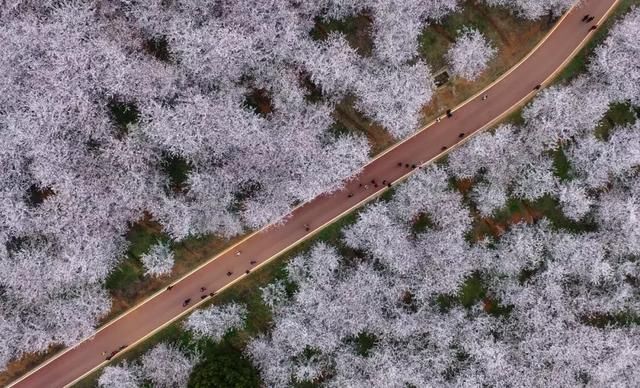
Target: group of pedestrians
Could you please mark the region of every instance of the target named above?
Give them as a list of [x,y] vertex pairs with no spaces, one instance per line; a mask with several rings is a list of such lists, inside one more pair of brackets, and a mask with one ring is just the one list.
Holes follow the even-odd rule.
[[[589,23],[591,23],[595,18],[595,17],[588,14],[582,18],[582,22]],[[597,25],[594,25],[590,27],[589,31],[592,31],[597,29]]]
[[[207,287],[201,285],[200,290],[201,296],[201,300],[202,300],[208,297],[212,297],[216,294],[215,291],[209,292],[207,295]],[[191,302],[191,298],[186,298],[182,303],[182,307],[187,307]],[[243,252],[239,250],[235,252],[235,256],[240,256]],[[173,289],[174,285],[169,285],[165,290],[169,291]],[[258,263],[256,260],[252,260],[249,262],[252,266]],[[229,271],[225,274],[229,277],[233,275],[233,271]],[[304,224],[307,231],[309,230],[308,224]],[[250,269],[248,269],[244,272],[249,275]]]

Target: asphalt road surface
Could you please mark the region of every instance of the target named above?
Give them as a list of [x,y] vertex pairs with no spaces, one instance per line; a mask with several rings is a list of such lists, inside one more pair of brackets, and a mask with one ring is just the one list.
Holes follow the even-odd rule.
[[[590,28],[616,4],[617,0],[585,0],[582,5],[570,11],[545,40],[527,59],[496,83],[473,99],[453,110],[452,117],[436,122],[372,161],[340,191],[322,195],[294,210],[286,222],[270,227],[250,236],[236,247],[222,254],[196,271],[174,284],[171,290],[163,291],[99,330],[94,336],[63,352],[15,383],[15,387],[64,387],[105,363],[108,355],[122,347],[118,355],[165,324],[179,317],[196,304],[209,298],[209,294],[246,275],[246,270],[251,270],[308,236],[343,213],[384,190],[383,181],[396,182],[420,166],[463,140],[471,134],[487,126],[534,94],[538,85],[543,84],[556,72],[592,32]],[[595,16],[595,21],[588,24],[580,20],[587,14]],[[201,287],[207,288],[201,293]],[[189,299],[189,304],[182,306]]]

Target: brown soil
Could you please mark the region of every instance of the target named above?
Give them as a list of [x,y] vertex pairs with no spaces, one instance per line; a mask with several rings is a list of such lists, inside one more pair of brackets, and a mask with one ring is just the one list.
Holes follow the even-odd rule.
[[506,232],[510,227],[512,225],[523,222],[531,224],[544,217],[543,213],[523,203],[521,211],[517,211],[512,213],[506,221],[499,221],[491,217],[483,218],[476,214],[475,218],[474,237],[474,241],[479,241],[490,235],[497,238]]
[[371,147],[370,155],[374,156],[395,143],[395,139],[380,125],[373,123],[367,119],[353,107],[354,98],[347,98],[337,105],[334,112],[334,116],[337,121],[345,127],[353,131],[360,132],[366,135]]

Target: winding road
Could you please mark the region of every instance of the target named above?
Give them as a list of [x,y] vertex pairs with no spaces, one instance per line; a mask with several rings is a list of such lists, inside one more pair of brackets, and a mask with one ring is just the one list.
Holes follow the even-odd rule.
[[[573,8],[561,18],[542,42],[517,65],[486,89],[453,110],[452,115],[429,125],[374,159],[364,167],[357,177],[347,182],[342,190],[319,196],[292,211],[285,221],[260,230],[220,254],[173,284],[171,290],[162,290],[101,328],[91,337],[63,351],[9,386],[50,388],[70,385],[108,362],[105,357],[118,350],[116,357],[210,298],[210,291],[220,291],[246,276],[248,271],[257,268],[318,231],[338,218],[379,195],[387,188],[383,181],[397,183],[422,166],[432,161],[467,139],[473,134],[490,126],[527,101],[557,74],[585,43],[594,31],[591,27],[605,19],[619,0],[583,0],[580,5]],[[594,22],[586,23],[581,20],[587,14],[594,16]]]

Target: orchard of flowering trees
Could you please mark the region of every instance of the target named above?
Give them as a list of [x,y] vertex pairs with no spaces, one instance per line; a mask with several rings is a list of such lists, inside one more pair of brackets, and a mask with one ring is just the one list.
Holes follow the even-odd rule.
[[[635,8],[611,30],[610,36],[596,49],[586,73],[569,82],[546,89],[523,109],[524,124],[507,124],[477,136],[450,154],[446,162],[423,169],[396,190],[391,200],[376,202],[361,211],[355,223],[344,229],[340,247],[318,242],[311,250],[294,258],[287,266],[288,280],[297,290],[287,297],[282,280],[262,289],[264,301],[274,312],[274,328],[250,342],[247,350],[268,386],[285,386],[315,382],[327,386],[421,387],[426,386],[563,386],[640,386],[640,267],[637,259],[640,252],[640,125],[637,85],[639,46],[630,42],[640,34],[640,9]],[[527,221],[507,217],[506,226],[491,233],[477,234],[479,224],[490,225],[510,213],[516,200],[535,208],[552,202],[557,206]],[[623,109],[629,113],[625,122],[611,122],[610,115]],[[518,12],[538,12],[526,2],[511,2],[522,7]],[[563,2],[546,2],[556,7],[564,7]]]
[[[382,125],[397,139],[416,130],[422,106],[428,102],[434,89],[428,64],[416,58],[417,39],[423,27],[460,8],[458,0],[274,1],[115,0],[63,1],[8,0],[0,8],[0,38],[4,52],[0,59],[0,184],[0,367],[28,352],[44,351],[52,344],[70,345],[89,334],[111,306],[104,279],[116,268],[127,249],[126,233],[133,223],[151,216],[174,241],[203,233],[229,237],[277,220],[296,204],[335,189],[367,161],[369,146],[362,134],[335,134],[331,129],[335,104],[347,96],[354,97],[357,110]],[[338,32],[321,41],[310,38],[316,20],[340,19],[365,12],[372,17],[373,55],[364,57]],[[633,49],[632,40],[621,37],[635,28],[628,22],[603,48],[591,71],[602,72],[607,63],[631,63],[619,48]],[[149,277],[170,273],[174,257],[167,244],[152,247],[141,259]],[[565,9],[567,1],[486,1],[511,6],[528,19]],[[505,186],[478,188],[476,196],[493,198],[486,212],[502,205],[509,194]],[[562,203],[585,215],[585,207],[574,203],[590,194],[578,186],[567,190]],[[530,186],[545,188],[552,183],[543,169],[531,169],[531,182],[521,182],[520,193]],[[108,373],[125,387],[135,383],[139,372],[115,369]],[[468,223],[455,207],[456,221],[440,219],[443,225]],[[273,306],[283,302],[278,286],[270,293]],[[611,230],[624,235],[622,219],[609,225]],[[443,279],[424,290],[448,288]],[[322,95],[314,101],[307,79]],[[440,264],[443,268],[454,258],[442,256]],[[313,372],[313,365],[308,364],[300,376]],[[448,199],[439,186],[432,189]],[[633,93],[630,86],[618,95]],[[412,243],[401,238],[393,244]],[[468,254],[461,245],[458,254]]]
[[[64,1],[11,0],[4,2],[0,11],[0,38],[4,44],[0,64],[0,162],[2,166],[0,216],[0,367],[30,351],[45,351],[53,342],[69,345],[89,334],[100,317],[107,313],[111,304],[103,282],[127,251],[126,231],[138,220],[150,216],[175,240],[202,234],[232,236],[262,226],[285,215],[294,205],[341,186],[342,180],[356,173],[368,158],[369,145],[363,135],[331,133],[333,105],[348,94],[356,97],[359,110],[387,127],[394,136],[401,137],[416,130],[420,108],[430,99],[432,84],[428,65],[415,60],[418,34],[423,25],[457,9],[457,0],[383,1],[352,2],[230,1],[128,1],[122,0]],[[316,19],[340,18],[359,13],[370,9],[374,18],[376,55],[365,58],[350,47],[341,33],[322,41],[310,38]],[[154,246],[140,258],[149,277],[170,273],[174,256],[166,245]],[[313,102],[303,80],[308,77],[322,93],[321,101]],[[411,31],[405,31],[404,17],[411,17]]]

